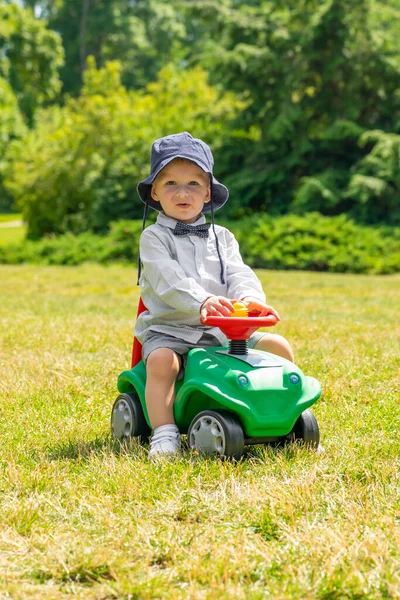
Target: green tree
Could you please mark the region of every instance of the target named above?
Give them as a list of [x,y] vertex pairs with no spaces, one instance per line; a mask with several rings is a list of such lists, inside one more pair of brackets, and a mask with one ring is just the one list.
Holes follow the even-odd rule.
[[64,91],[78,96],[88,53],[94,55],[100,68],[109,59],[121,57],[121,79],[126,89],[141,89],[155,78],[160,69],[171,63],[178,69],[199,65],[209,73],[210,83],[221,92],[229,90],[242,99],[242,110],[238,110],[236,121],[225,127],[224,142],[216,157],[220,172],[231,191],[230,208],[232,215],[239,216],[249,210],[263,210],[274,214],[315,210],[332,215],[346,212],[369,223],[389,219],[389,212],[372,208],[383,200],[377,190],[385,190],[385,206],[391,206],[390,216],[399,202],[395,176],[382,175],[383,169],[371,167],[383,145],[370,132],[380,131],[383,137],[400,134],[400,47],[398,31],[400,0],[300,0],[296,3],[285,0],[136,0],[132,3],[121,0],[83,0],[76,2],[61,0],[24,0],[40,18],[47,18],[52,26],[62,34],[67,60],[63,73]]
[[5,171],[7,188],[23,212],[28,228],[28,237],[37,238],[47,233],[57,233],[69,230],[79,232],[87,230],[104,231],[112,220],[124,218],[139,218],[144,208],[136,193],[136,183],[148,175],[150,147],[155,138],[185,129],[209,142],[215,150],[220,147],[229,127],[229,122],[244,106],[231,94],[220,94],[208,84],[205,72],[198,67],[186,72],[169,65],[162,70],[156,82],[149,84],[145,90],[139,92],[127,91],[120,81],[121,65],[116,62],[107,62],[104,68],[97,70],[92,59],[86,71],[82,95],[76,99],[70,99],[64,108],[54,107],[38,112],[35,126],[24,138],[11,144],[7,153]]
[[[354,200],[347,192],[352,169],[370,149],[359,145],[359,137],[367,130],[397,131],[400,118],[400,49],[396,26],[390,23],[400,16],[400,2],[395,0],[388,6],[374,0],[303,0],[298,2],[258,0],[244,3],[234,0],[196,0],[185,8],[191,16],[189,34],[194,28],[197,42],[189,61],[200,61],[212,74],[211,81],[243,95],[248,101],[246,109],[239,117],[239,125],[247,130],[252,124],[255,135],[247,144],[225,147],[226,174],[235,173],[230,179],[233,201],[238,207],[241,202],[254,209],[265,209],[272,213],[284,212],[290,208],[315,208],[333,214],[352,209]],[[293,191],[298,188],[299,193],[293,202]]]
[[[3,165],[3,161],[6,150],[11,140],[15,138],[20,137],[26,132],[26,128],[18,106],[17,100],[13,92],[9,83],[4,79],[0,77],[0,113],[1,117],[0,122],[0,172]],[[0,211],[2,212],[10,210],[12,206],[12,199],[9,193],[5,189],[0,178]]]
[[18,101],[20,109],[31,122],[36,108],[54,99],[59,92],[61,83],[57,72],[63,63],[63,51],[61,41],[58,34],[48,29],[46,22],[36,19],[32,11],[15,4],[2,4],[0,6],[0,74],[9,82]]
[[47,17],[50,27],[61,34],[66,56],[65,66],[61,71],[64,92],[77,96],[82,85],[88,55],[94,56],[99,67],[104,66],[105,62],[111,60],[120,60],[122,67],[121,75],[124,85],[129,89],[141,89],[150,81],[155,80],[162,67],[172,61],[178,64],[183,57],[185,52],[182,45],[186,32],[183,14],[177,7],[177,0],[137,0],[130,2],[123,0],[84,0],[69,2],[65,0],[45,1],[25,0],[25,5],[30,5],[40,17]]
[[361,147],[372,147],[371,151],[354,166],[345,194],[345,199],[351,201],[351,210],[348,211],[357,219],[364,222],[375,224],[387,220],[390,224],[400,225],[400,135],[377,130],[366,132],[360,139]]

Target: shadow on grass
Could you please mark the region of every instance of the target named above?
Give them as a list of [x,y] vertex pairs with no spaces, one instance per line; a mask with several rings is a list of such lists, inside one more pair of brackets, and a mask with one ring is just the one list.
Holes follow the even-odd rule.
[[[49,461],[69,460],[74,461],[86,460],[94,456],[106,456],[112,454],[119,457],[128,456],[143,460],[147,459],[148,445],[148,440],[141,441],[138,437],[122,442],[112,439],[109,434],[89,441],[70,441],[47,447],[44,451]],[[246,446],[242,457],[239,462],[258,461],[264,462],[273,460],[292,459],[304,450],[304,446],[296,443],[287,443],[289,444],[275,445],[271,444]],[[185,437],[182,442],[182,458],[189,459],[225,460],[217,456],[210,456],[198,455],[189,450]]]
[[45,451],[49,460],[51,461],[66,460],[83,460],[95,455],[106,455],[113,454],[119,456],[125,456],[128,454],[132,457],[142,455],[145,449],[138,439],[131,439],[126,442],[121,442],[113,440],[109,435],[102,437],[98,437],[90,441],[78,441],[74,442],[70,441],[66,443],[56,445],[51,447],[47,447]]

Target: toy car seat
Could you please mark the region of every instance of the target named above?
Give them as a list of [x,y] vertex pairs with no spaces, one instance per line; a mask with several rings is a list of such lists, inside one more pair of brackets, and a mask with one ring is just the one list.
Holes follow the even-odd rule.
[[[132,350],[132,354],[131,367],[132,368],[137,365],[140,361],[142,357],[142,345],[136,337],[134,337]],[[147,310],[141,297],[140,297],[138,306],[137,317],[143,312]]]

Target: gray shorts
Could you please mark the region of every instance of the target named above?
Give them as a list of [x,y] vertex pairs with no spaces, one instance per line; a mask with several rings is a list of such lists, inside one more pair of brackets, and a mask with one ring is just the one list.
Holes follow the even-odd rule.
[[[177,379],[182,379],[187,360],[187,355],[190,350],[194,348],[199,348],[213,346],[221,346],[220,341],[212,334],[204,332],[197,343],[190,343],[166,334],[153,332],[149,332],[144,341],[142,347],[142,357],[145,364],[150,353],[159,348],[169,348],[176,352],[181,358],[181,368],[179,373]],[[248,347],[252,349],[265,334],[261,332],[254,332],[248,340]],[[228,347],[229,341],[223,346]]]

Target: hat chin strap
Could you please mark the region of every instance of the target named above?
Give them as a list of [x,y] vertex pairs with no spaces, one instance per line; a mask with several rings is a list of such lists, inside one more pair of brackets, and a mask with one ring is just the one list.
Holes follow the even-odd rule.
[[216,242],[216,247],[219,260],[220,264],[220,272],[221,284],[225,284],[224,272],[224,268],[222,258],[220,253],[219,242],[217,235],[216,236],[214,217],[214,206],[212,192],[212,186],[211,175],[210,177],[210,191],[211,215],[212,227],[214,235]]
[[[142,231],[145,229],[146,221],[149,207],[148,200],[146,199],[143,216],[142,227]],[[140,251],[139,249],[138,258],[138,270],[137,285],[139,285],[139,281],[141,274],[142,269],[142,265],[140,255]]]

